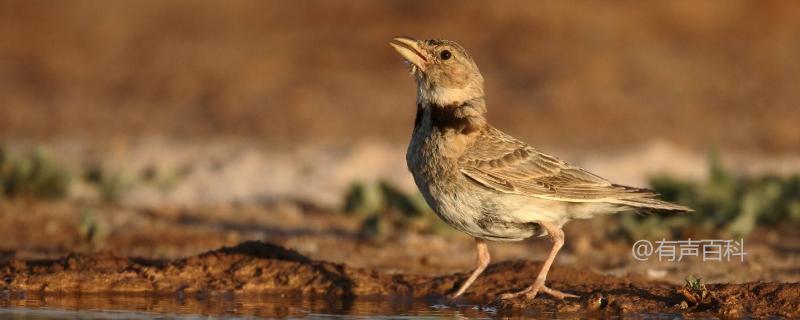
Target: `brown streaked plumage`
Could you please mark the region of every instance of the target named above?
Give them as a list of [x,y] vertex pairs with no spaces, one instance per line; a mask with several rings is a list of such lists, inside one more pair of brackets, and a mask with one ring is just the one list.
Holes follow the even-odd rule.
[[468,149],[459,159],[461,172],[478,183],[501,192],[519,194],[545,199],[572,202],[604,202],[658,210],[691,211],[689,208],[662,201],[655,198],[659,194],[647,189],[630,187],[611,183],[606,180],[583,169],[569,164],[554,157],[540,152],[524,143],[490,126],[473,142],[473,147]]
[[686,207],[659,200],[653,191],[614,184],[583,169],[541,152],[486,123],[483,79],[476,64],[463,47],[449,40],[417,40],[399,36],[390,43],[411,66],[411,72],[417,83],[417,112],[407,156],[408,166],[420,191],[436,214],[451,226],[474,237],[478,250],[477,268],[455,293],[454,298],[462,294],[489,264],[489,255],[485,240],[515,241],[536,235],[546,235],[554,242],[550,252],[533,284],[520,292],[504,294],[499,298],[534,297],[540,291],[561,299],[576,296],[548,288],[545,284],[547,273],[564,241],[563,226],[568,220],[590,218],[596,215],[638,210],[692,211]]

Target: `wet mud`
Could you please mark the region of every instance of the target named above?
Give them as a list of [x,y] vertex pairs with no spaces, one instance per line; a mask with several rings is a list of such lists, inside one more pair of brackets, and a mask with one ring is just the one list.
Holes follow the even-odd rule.
[[534,279],[539,267],[539,262],[524,260],[502,262],[490,265],[460,301],[448,301],[445,297],[456,289],[468,274],[458,273],[433,277],[420,274],[391,273],[314,260],[280,246],[258,241],[249,241],[233,247],[226,247],[183,259],[167,261],[122,257],[109,253],[73,254],[59,259],[25,260],[7,257],[0,261],[0,274],[3,280],[0,289],[5,299],[13,299],[21,294],[55,295],[74,294],[163,294],[179,297],[239,296],[280,293],[343,298],[369,297],[376,298],[385,297],[415,299],[425,299],[433,304],[474,303],[510,312],[536,310],[547,312],[616,314],[639,313],[673,313],[697,315],[740,316],[780,315],[790,317],[800,316],[800,283],[759,282],[738,284],[707,284],[702,294],[682,287],[637,276],[613,277],[568,267],[553,266],[548,278],[548,286],[578,295],[582,298],[561,301],[542,295],[533,300],[495,300],[499,294],[522,289]]

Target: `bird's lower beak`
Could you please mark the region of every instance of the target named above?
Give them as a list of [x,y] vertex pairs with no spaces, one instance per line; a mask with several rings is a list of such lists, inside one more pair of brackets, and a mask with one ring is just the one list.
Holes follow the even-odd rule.
[[395,37],[389,44],[407,61],[412,64],[421,71],[425,71],[425,68],[428,62],[427,56],[420,46],[417,40],[407,37]]

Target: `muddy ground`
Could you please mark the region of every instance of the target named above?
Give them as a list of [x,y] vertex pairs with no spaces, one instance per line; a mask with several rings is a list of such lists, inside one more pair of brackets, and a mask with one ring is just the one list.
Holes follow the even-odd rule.
[[[265,242],[249,241],[233,247],[226,247],[183,259],[168,261],[127,258],[108,253],[70,255],[65,258],[27,261],[14,259],[4,262],[0,268],[4,281],[4,292],[24,292],[46,294],[123,292],[128,293],[165,293],[183,296],[288,292],[334,296],[394,296],[439,298],[454,291],[468,274],[462,273],[434,276],[415,274],[394,274],[311,259],[291,250]],[[490,266],[465,297],[466,300],[497,306],[504,310],[527,309],[554,310],[559,313],[589,312],[606,313],[655,312],[729,316],[800,315],[800,284],[767,282],[708,285],[708,296],[695,302],[682,287],[646,279],[639,276],[611,277],[569,267],[556,266],[550,273],[549,282],[551,287],[580,295],[583,298],[559,301],[544,297],[532,301],[520,300],[498,301],[494,299],[498,294],[520,289],[536,274],[540,264],[534,261],[519,260],[497,263]]]
[[[473,241],[459,233],[432,234],[404,231],[377,239],[359,234],[360,220],[356,217],[297,204],[259,204],[190,208],[143,208],[106,204],[14,200],[0,203],[0,271],[3,281],[3,305],[20,305],[13,301],[43,295],[51,306],[65,295],[120,294],[165,295],[171,299],[262,295],[279,293],[345,299],[423,299],[433,306],[462,282],[474,264]],[[612,225],[610,220],[575,221],[566,226],[567,244],[558,257],[549,277],[551,287],[580,295],[582,299],[557,301],[544,296],[534,301],[494,302],[496,295],[525,287],[534,277],[548,248],[546,240],[536,239],[515,243],[491,243],[493,263],[461,302],[489,305],[507,313],[539,311],[561,313],[586,312],[606,314],[656,312],[725,316],[764,315],[800,316],[800,294],[797,234],[790,228],[759,229],[747,238],[747,259],[743,262],[706,262],[691,260],[680,262],[635,261],[630,255],[630,243],[610,236],[596,225]],[[682,291],[684,277],[691,275],[702,278],[710,293],[695,303]],[[85,213],[92,211],[93,230],[86,230]],[[36,302],[25,301],[26,306],[36,306]],[[215,313],[202,308],[201,313]]]
[[[363,218],[295,203],[217,205],[201,207],[138,207],[75,201],[41,201],[13,200],[0,203],[0,259],[36,260],[61,258],[73,253],[113,252],[120,256],[169,261],[195,255],[225,246],[234,246],[247,240],[258,240],[278,244],[312,258],[368,269],[378,269],[391,273],[416,273],[441,275],[457,271],[467,271],[474,267],[475,247],[471,238],[446,227],[439,234],[402,229],[372,237],[361,233]],[[699,277],[708,283],[764,281],[800,282],[800,236],[792,225],[759,228],[745,238],[745,261],[704,262],[694,257],[678,262],[658,261],[654,259],[639,261],[632,257],[630,241],[616,233],[617,221],[599,217],[594,219],[573,221],[565,226],[566,242],[556,260],[556,265],[565,265],[609,275],[643,274],[652,280],[681,284],[688,275]],[[492,242],[489,247],[493,262],[516,259],[543,260],[549,249],[549,243],[543,239],[529,239],[521,242]],[[712,239],[722,236],[687,233],[683,238]]]

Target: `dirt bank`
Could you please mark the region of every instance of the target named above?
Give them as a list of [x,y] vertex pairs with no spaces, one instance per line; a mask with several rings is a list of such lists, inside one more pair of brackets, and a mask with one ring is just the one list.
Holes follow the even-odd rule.
[[[78,254],[59,259],[26,261],[10,258],[0,264],[3,292],[34,292],[48,294],[81,293],[160,293],[186,295],[246,294],[284,292],[334,296],[360,296],[393,295],[438,299],[454,290],[467,275],[460,273],[434,277],[411,274],[393,274],[310,259],[294,251],[263,242],[249,241],[234,247],[227,247],[172,262],[119,257],[112,254]],[[759,283],[707,285],[708,296],[699,303],[692,303],[680,287],[635,276],[613,277],[556,265],[548,278],[551,287],[580,295],[582,299],[559,301],[544,297],[531,301],[492,301],[498,294],[521,288],[533,278],[538,269],[538,262],[520,260],[492,264],[475,284],[464,299],[483,304],[493,304],[504,310],[539,309],[563,313],[580,312],[617,313],[660,312],[732,316],[767,315],[800,316],[800,283]]]

